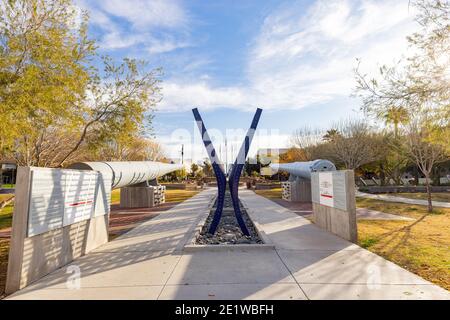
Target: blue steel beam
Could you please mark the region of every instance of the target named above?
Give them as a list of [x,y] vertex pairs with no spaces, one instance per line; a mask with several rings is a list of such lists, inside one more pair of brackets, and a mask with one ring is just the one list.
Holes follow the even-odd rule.
[[262,109],[258,108],[254,116],[253,120],[238,154],[238,155],[232,167],[231,172],[229,176],[229,187],[232,201],[236,218],[240,227],[242,231],[245,235],[249,236],[250,234],[246,225],[242,217],[242,213],[240,207],[238,193],[239,179],[245,163],[253,137],[261,115]]
[[221,218],[223,210],[226,187],[226,177],[224,173],[222,164],[221,164],[217,154],[208,133],[203,121],[197,108],[192,109],[194,117],[196,121],[201,134],[202,140],[204,144],[211,162],[213,170],[215,174],[218,188],[218,196],[217,200],[216,209],[210,227],[208,231],[211,235],[215,233]]
[[[262,109],[258,108],[236,159],[231,169],[229,176],[229,187],[235,215],[239,225],[243,233],[248,236],[250,234],[246,225],[242,217],[242,213],[240,209],[238,194],[238,189],[240,176],[245,163],[245,160],[248,154],[250,146],[252,140],[262,112]],[[220,161],[210,138],[206,128],[197,108],[193,108],[192,111],[198,127],[201,133],[202,139],[212,164],[213,169],[216,177],[218,188],[218,197],[216,209],[213,218],[213,220],[208,231],[211,235],[215,233],[221,218],[223,211],[224,202],[226,187],[226,177],[224,173],[223,166]]]

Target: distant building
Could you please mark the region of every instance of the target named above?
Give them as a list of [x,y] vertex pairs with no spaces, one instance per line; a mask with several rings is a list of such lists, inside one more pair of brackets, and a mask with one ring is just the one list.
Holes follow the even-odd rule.
[[16,161],[7,159],[3,160],[0,160],[0,187],[5,184],[15,184],[16,180],[16,178],[17,166]]

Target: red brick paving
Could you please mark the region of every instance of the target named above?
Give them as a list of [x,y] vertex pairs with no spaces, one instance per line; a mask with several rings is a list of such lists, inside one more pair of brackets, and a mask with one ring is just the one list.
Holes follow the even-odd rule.
[[11,235],[11,227],[9,227],[7,228],[1,229],[0,232],[0,239],[9,239]]
[[268,198],[270,200],[288,209],[289,209],[298,215],[304,217],[308,219],[312,219],[312,203],[294,202],[287,201],[282,199]]
[[114,238],[130,230],[135,227],[139,224],[143,222],[151,219],[157,216],[161,213],[168,210],[176,205],[181,202],[172,202],[168,203],[165,203],[159,206],[151,208],[140,208],[128,209],[120,208],[119,205],[112,205],[111,210],[109,226],[109,233],[110,237]]

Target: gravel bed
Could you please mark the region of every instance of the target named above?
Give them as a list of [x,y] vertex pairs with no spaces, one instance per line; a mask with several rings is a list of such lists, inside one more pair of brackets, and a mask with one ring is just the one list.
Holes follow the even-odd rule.
[[260,238],[253,223],[241,203],[240,204],[242,215],[246,225],[250,233],[250,236],[245,236],[241,231],[235,216],[230,195],[228,191],[225,195],[225,200],[223,212],[219,225],[214,235],[209,234],[208,231],[213,218],[216,207],[217,200],[210,212],[200,233],[196,238],[195,244],[204,245],[227,244],[231,245],[242,244],[263,244],[263,242]]

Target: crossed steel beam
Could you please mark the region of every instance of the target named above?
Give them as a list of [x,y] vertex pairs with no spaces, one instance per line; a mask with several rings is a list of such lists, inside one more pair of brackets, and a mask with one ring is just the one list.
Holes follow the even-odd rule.
[[[262,111],[262,109],[257,108],[250,127],[246,135],[237,157],[233,164],[229,173],[229,177],[228,182],[235,215],[240,228],[245,235],[250,235],[247,227],[242,217],[242,213],[240,209],[238,194],[238,188],[240,176],[248,154],[251,142],[254,136]],[[211,234],[215,233],[219,224],[223,211],[227,181],[222,164],[213,145],[203,121],[197,108],[193,108],[192,111],[202,137],[203,142],[207,151],[209,157],[216,177],[218,189],[217,206],[208,232]]]

